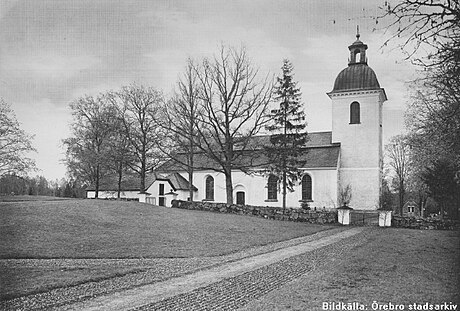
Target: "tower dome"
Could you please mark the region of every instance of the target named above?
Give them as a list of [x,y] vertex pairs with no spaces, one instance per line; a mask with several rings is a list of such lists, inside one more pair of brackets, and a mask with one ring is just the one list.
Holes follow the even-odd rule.
[[375,89],[379,89],[380,86],[375,73],[367,64],[350,64],[347,68],[343,69],[338,75],[334,83],[333,92],[340,91],[358,90]]
[[360,36],[358,32],[356,41],[347,48],[350,50],[350,57],[348,67],[341,71],[336,78],[332,92],[336,92],[356,90],[360,90],[381,89],[375,73],[367,64],[367,59],[366,55],[367,45],[360,41]]

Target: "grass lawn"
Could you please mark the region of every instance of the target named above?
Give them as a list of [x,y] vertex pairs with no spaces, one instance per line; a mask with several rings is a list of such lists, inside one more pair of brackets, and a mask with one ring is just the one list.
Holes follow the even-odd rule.
[[0,258],[140,258],[213,256],[229,253],[249,247],[284,240],[314,233],[331,227],[290,222],[270,221],[262,218],[176,209],[163,208],[135,202],[124,202],[97,200],[67,200],[65,201],[32,201],[0,204]]
[[437,304],[448,303],[460,304],[460,239],[458,231],[445,231],[401,229],[391,228],[386,229],[370,228],[364,244],[357,243],[339,254],[325,250],[325,256],[320,258],[315,269],[276,291],[271,292],[260,299],[250,303],[242,310],[322,310],[322,302],[356,302],[366,305],[368,310],[372,310],[372,304],[375,300],[382,305],[390,302],[394,304],[403,304],[406,310],[414,303],[423,304],[427,303]]
[[0,202],[9,202],[30,201],[54,201],[71,200],[70,198],[58,197],[50,196],[20,195],[13,195],[15,196],[7,195],[0,195]]
[[[49,258],[155,258],[215,256],[229,253],[253,246],[261,245],[311,234],[331,228],[331,226],[309,225],[301,223],[274,221],[254,217],[164,208],[133,202],[124,202],[97,200],[71,200],[57,201],[49,200],[41,201],[31,197],[33,200],[22,199],[15,202],[0,202],[0,259]],[[113,276],[135,270],[135,267],[103,266],[76,269],[16,267],[0,264],[0,298],[6,299],[50,289]]]

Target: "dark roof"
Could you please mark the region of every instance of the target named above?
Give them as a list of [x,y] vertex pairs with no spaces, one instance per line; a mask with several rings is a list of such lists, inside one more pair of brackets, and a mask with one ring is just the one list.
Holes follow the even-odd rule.
[[[124,174],[122,177],[121,187],[121,191],[137,191],[141,192],[140,183],[140,179],[139,175],[133,174]],[[101,178],[99,186],[99,191],[118,191],[118,175],[108,175]],[[146,189],[142,189],[144,192],[157,178],[157,173],[146,173],[145,184]],[[95,191],[95,185],[93,184],[86,188],[87,191]]]
[[[318,132],[316,133],[309,133],[309,139],[304,152],[300,160],[307,162],[304,168],[326,168],[337,167],[340,149],[340,144],[332,143],[332,132]],[[269,144],[269,135],[252,137],[248,145],[250,147],[238,160],[237,165],[243,165],[248,168],[264,168],[269,164],[269,160],[264,151],[263,147]],[[186,166],[182,163],[186,163],[186,154],[178,154],[175,159],[172,159],[163,164],[158,170],[160,172],[169,172],[186,171]],[[205,154],[201,152],[194,155],[194,167],[196,170],[219,169],[219,165]]]
[[[143,193],[157,180],[161,180],[169,182],[175,190],[188,190],[188,181],[178,173],[173,173],[168,175],[164,177],[159,175],[156,173],[147,173],[145,181],[145,188],[141,192],[140,185],[140,180],[139,176],[135,175],[124,174],[121,185],[121,191],[138,191]],[[118,191],[118,176],[115,175],[105,176],[105,177],[101,179],[99,187],[99,191]],[[91,185],[85,190],[90,191],[95,191],[95,185]],[[192,190],[196,191],[198,190],[194,185]]]
[[344,91],[356,90],[360,90],[381,89],[375,73],[367,64],[361,63],[357,63],[355,64],[351,64],[340,72],[337,77],[334,84],[333,92]]
[[[308,133],[308,140],[305,147],[321,146],[330,145],[332,140],[332,132],[328,131],[329,132],[318,132]],[[270,144],[270,135],[260,135],[256,136],[252,136],[248,144],[248,149],[256,149],[261,148]]]
[[[169,180],[173,186],[175,190],[189,190],[189,184],[188,180],[183,177],[183,176],[176,172],[175,172],[171,174],[164,178]],[[198,190],[193,184],[192,187],[193,191],[198,191]]]
[[[139,176],[135,175],[128,174],[124,174],[122,178],[121,187],[121,191],[140,191],[140,180]],[[100,180],[99,185],[99,191],[118,191],[118,175],[108,175],[110,176],[105,176]],[[96,191],[95,186],[96,185],[92,184],[85,190],[90,191]]]

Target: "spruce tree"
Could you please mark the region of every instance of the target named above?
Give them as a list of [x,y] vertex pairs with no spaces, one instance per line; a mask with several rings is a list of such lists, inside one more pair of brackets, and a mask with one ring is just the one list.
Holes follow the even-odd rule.
[[286,207],[286,196],[287,190],[293,193],[295,185],[300,178],[302,172],[298,169],[305,165],[305,160],[301,158],[306,152],[305,148],[308,138],[306,128],[307,124],[303,104],[301,101],[301,94],[300,90],[297,86],[297,82],[293,81],[293,66],[289,60],[283,60],[282,75],[277,78],[277,82],[275,86],[275,101],[279,104],[279,108],[271,111],[270,116],[273,122],[266,127],[270,134],[270,143],[264,148],[269,161],[268,174],[276,176],[278,181],[278,188],[282,188],[282,205],[284,210]]

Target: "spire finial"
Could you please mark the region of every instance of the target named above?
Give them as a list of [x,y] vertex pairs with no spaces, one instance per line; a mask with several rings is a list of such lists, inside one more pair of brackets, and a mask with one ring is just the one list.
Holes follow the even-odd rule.
[[357,32],[356,37],[358,41],[360,37],[359,30],[359,25],[357,25]]

